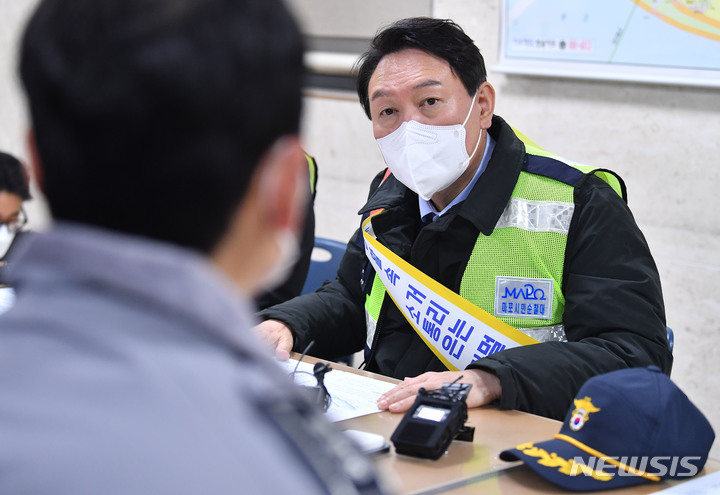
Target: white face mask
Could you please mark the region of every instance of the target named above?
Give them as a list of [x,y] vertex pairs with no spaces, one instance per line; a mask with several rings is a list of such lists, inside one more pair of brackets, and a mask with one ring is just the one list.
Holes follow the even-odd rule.
[[6,224],[2,224],[4,225],[0,225],[0,258],[3,258],[7,253],[15,238],[16,233],[11,233]]
[[440,126],[427,125],[414,121],[404,122],[400,127],[390,134],[377,140],[386,163],[395,177],[406,186],[427,201],[437,192],[443,190],[455,182],[467,169],[472,155],[477,151],[482,135],[481,131],[472,154],[468,155],[465,143],[466,134],[465,127],[475,103],[474,95],[470,109],[463,124]]
[[298,259],[300,254],[299,242],[295,234],[288,229],[284,229],[275,233],[275,240],[280,253],[275,264],[264,276],[262,282],[259,283],[260,291],[269,291],[276,288],[286,281],[290,274],[295,263]]
[[[270,291],[277,288],[287,280],[290,275],[295,264],[300,256],[300,242],[298,236],[290,228],[285,228],[274,232],[275,243],[278,248],[279,254],[274,264],[264,275],[259,285],[259,293],[265,291]],[[293,202],[299,211],[305,211],[305,202],[309,200],[308,196],[309,192],[308,179],[304,174],[298,174],[295,178],[295,185],[293,194]]]

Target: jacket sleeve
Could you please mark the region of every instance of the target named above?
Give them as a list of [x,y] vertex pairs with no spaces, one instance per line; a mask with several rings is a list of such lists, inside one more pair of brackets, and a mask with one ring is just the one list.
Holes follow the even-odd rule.
[[587,177],[584,183],[578,186],[575,193],[576,211],[572,221],[567,243],[563,286],[566,302],[563,319],[568,342],[549,342],[506,350],[472,363],[468,368],[478,368],[494,373],[500,378],[503,392],[498,405],[504,409],[516,409],[562,420],[576,393],[586,380],[596,375],[623,368],[656,365],[669,374],[673,359],[667,344],[663,298],[658,272],[646,241],[625,202],[605,183],[594,177]]
[[314,341],[314,345],[308,353],[312,356],[329,359],[353,353],[362,349],[365,341],[364,295],[360,283],[361,271],[364,260],[364,251],[355,243],[355,237],[349,243],[338,270],[336,280],[328,281],[315,292],[299,296],[286,302],[269,308],[259,313],[261,320],[275,319],[283,322],[290,327],[294,335],[293,351],[302,352],[309,342]]

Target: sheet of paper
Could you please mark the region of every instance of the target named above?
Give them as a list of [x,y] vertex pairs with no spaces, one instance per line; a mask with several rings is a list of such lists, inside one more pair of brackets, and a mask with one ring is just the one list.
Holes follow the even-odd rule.
[[656,494],[669,495],[715,495],[720,494],[720,471],[692,479],[667,489],[655,492]]
[[[391,383],[336,369],[333,369],[324,376],[325,385],[332,399],[330,406],[326,414],[331,421],[336,422],[373,413],[380,412],[376,404],[378,397],[395,386]],[[295,373],[295,382],[300,385],[316,385],[317,382],[313,374],[313,363],[301,362],[291,359],[285,362],[280,362],[281,366],[289,373],[297,368],[298,373]]]

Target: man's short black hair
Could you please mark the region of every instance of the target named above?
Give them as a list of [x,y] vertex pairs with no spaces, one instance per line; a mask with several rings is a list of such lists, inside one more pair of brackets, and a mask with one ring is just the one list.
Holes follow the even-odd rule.
[[34,132],[42,166],[44,191],[55,219],[79,222],[156,238],[209,253],[224,233],[232,213],[241,202],[259,159],[279,137],[299,132],[303,43],[296,23],[280,0],[42,0],[27,26],[21,45],[20,73],[28,98]]
[[6,192],[17,195],[24,201],[31,199],[28,182],[29,179],[26,171],[19,159],[7,153],[0,152],[0,192]]
[[474,42],[461,28],[451,20],[422,17],[415,17],[400,20],[382,29],[373,39],[367,52],[363,54],[356,67],[357,78],[356,82],[358,95],[367,116],[371,118],[368,90],[369,81],[381,59],[387,55],[406,49],[418,49],[447,61],[455,75],[461,79],[470,96],[474,95],[480,84],[486,80],[486,71],[483,58]]

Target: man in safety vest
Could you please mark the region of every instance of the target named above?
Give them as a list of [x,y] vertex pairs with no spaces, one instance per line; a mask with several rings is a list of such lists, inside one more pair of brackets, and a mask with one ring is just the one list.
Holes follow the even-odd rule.
[[405,380],[378,400],[379,408],[401,413],[411,405],[420,386],[430,390],[458,378],[473,385],[467,400],[469,407],[493,403],[504,409],[516,409],[562,419],[575,393],[588,378],[611,370],[656,364],[669,374],[672,361],[665,334],[664,306],[658,273],[646,242],[626,204],[623,182],[611,172],[572,164],[545,151],[494,114],[495,91],[487,81],[482,55],[469,37],[452,21],[413,17],[395,23],[378,34],[359,64],[357,85],[360,98],[388,167],[373,180],[367,204],[361,209],[362,227],[350,242],[335,281],[310,294],[266,310],[256,332],[276,348],[281,357],[314,341],[313,354],[324,358],[365,350],[365,369]]

